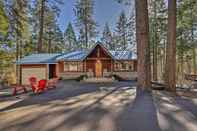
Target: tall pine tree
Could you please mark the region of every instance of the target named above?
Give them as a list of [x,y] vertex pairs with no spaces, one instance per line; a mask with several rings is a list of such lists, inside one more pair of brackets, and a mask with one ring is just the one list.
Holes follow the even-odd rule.
[[67,51],[71,51],[77,49],[77,42],[75,33],[73,27],[71,23],[69,23],[67,28],[64,34],[64,38],[66,49]]
[[118,36],[118,45],[119,49],[124,50],[126,50],[128,46],[128,40],[127,33],[128,21],[124,11],[122,11],[119,17],[116,28],[116,32]]
[[106,23],[104,28],[103,32],[102,36],[103,34],[102,39],[102,41],[105,46],[106,47],[111,50],[114,50],[112,39],[112,34],[109,26],[108,23]]
[[74,12],[75,10],[75,14],[77,18],[77,22],[76,25],[79,29],[80,35],[80,41],[85,43],[80,43],[82,44],[86,44],[82,47],[89,48],[91,46],[89,42],[94,38],[95,38],[96,34],[97,34],[96,29],[96,23],[94,19],[93,20],[94,8],[94,1],[92,0],[78,0],[75,5]]
[[128,48],[133,51],[136,52],[136,27],[135,24],[136,26],[135,20],[136,22],[135,17],[135,12],[132,12],[128,20],[127,29],[127,34]]
[[38,38],[37,48],[37,52],[46,52],[43,48],[43,42],[44,34],[45,22],[45,18],[47,15],[47,11],[50,10],[51,10],[57,15],[59,14],[60,10],[58,7],[58,5],[63,3],[62,1],[58,0],[37,0],[39,1],[35,1],[34,4],[35,5],[34,10],[36,11],[35,15],[36,13],[36,19],[40,20],[39,21],[37,26],[39,27]]

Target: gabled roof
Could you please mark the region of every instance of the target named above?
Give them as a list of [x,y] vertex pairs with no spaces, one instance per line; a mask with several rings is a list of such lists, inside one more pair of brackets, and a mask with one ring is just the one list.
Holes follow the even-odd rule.
[[44,53],[42,54],[34,54],[27,56],[26,56],[20,60],[15,63],[20,64],[44,64],[48,63],[53,64],[51,63],[56,63],[55,61],[56,57],[60,55],[61,54],[52,54]]
[[92,48],[88,51],[76,51],[64,54],[56,58],[58,59],[55,60],[60,61],[58,60],[71,61],[82,61],[90,55],[91,53],[96,47],[98,45],[102,47],[112,59],[117,60],[133,60],[137,59],[137,57],[136,53],[135,53],[131,51],[114,51],[112,50],[110,51],[106,48],[105,47],[103,44],[96,42],[98,43],[94,45],[93,48]]
[[104,49],[104,52],[105,50],[107,54],[113,59],[114,59],[113,56],[103,44],[99,42],[97,42],[90,51],[86,54],[85,58],[89,56],[94,49],[98,46],[102,46],[100,47]]
[[80,61],[84,59],[87,53],[86,51],[72,51],[74,52],[66,53],[65,53],[56,58],[56,61],[62,60],[67,61]]
[[109,51],[104,45],[98,42],[97,42],[91,50],[87,51],[83,50],[75,51],[68,53],[58,54],[50,54],[46,53],[40,54],[34,54],[27,56],[26,56],[20,60],[15,63],[20,64],[53,64],[58,62],[59,61],[82,61],[86,59],[97,46],[98,45],[102,47],[112,59],[117,60],[136,60],[137,58],[137,54],[131,51],[112,51],[114,50]]

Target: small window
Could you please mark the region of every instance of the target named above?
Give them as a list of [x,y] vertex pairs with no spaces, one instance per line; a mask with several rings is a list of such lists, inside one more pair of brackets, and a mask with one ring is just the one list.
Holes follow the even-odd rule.
[[69,71],[77,71],[77,64],[76,63],[73,63],[69,64]]
[[126,70],[126,63],[124,62],[121,63],[121,68],[122,70]]
[[69,64],[68,63],[64,63],[64,71],[69,71]]
[[118,71],[119,69],[119,64],[117,63],[115,63],[115,70]]
[[82,70],[83,66],[84,65],[77,63],[79,62],[65,62],[64,67],[64,71],[75,71]]

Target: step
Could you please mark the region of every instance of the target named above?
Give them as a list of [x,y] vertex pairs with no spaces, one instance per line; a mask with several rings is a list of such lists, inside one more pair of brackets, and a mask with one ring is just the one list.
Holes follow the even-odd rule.
[[94,83],[108,83],[116,81],[115,80],[111,78],[106,78],[100,77],[102,78],[88,78],[84,80],[83,81],[83,82]]

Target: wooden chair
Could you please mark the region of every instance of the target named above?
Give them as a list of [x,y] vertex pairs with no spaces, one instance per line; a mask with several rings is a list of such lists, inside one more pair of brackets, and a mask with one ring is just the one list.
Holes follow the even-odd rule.
[[29,79],[30,85],[32,89],[33,92],[36,93],[40,93],[44,91],[46,89],[47,85],[47,81],[43,79],[38,81],[37,83],[37,78],[35,77],[30,77]]
[[35,90],[35,93],[40,93],[44,91],[45,91],[45,90],[47,87],[47,80],[46,80],[43,79],[39,81],[37,86]]
[[25,85],[18,84],[17,84],[10,85],[13,87],[13,91],[12,95],[14,96],[15,94],[16,96],[19,91],[23,91],[23,93],[27,93],[27,90]]
[[185,79],[189,81],[190,81],[191,84],[189,85],[188,90],[195,89],[197,89],[197,75],[193,74],[185,74]]
[[29,79],[30,85],[31,87],[33,92],[35,92],[37,85],[37,78],[35,77],[30,77]]
[[48,89],[55,88],[57,87],[57,83],[59,79],[58,77],[50,79],[49,79],[47,83],[47,87]]

